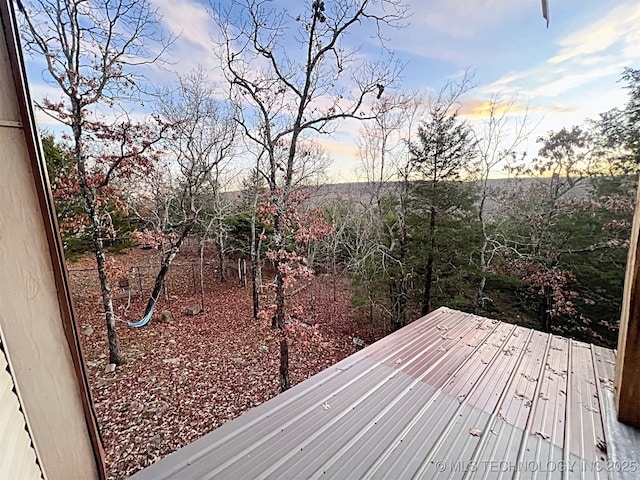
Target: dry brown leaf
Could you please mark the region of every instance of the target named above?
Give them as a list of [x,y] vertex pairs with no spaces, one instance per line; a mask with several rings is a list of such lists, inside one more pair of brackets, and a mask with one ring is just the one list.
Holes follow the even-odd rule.
[[[205,252],[205,311],[197,316],[187,317],[179,313],[200,302],[199,291],[194,294],[191,262],[198,259],[196,244],[192,250],[183,249],[174,262],[167,279],[169,300],[159,299],[158,311],[169,310],[175,313],[174,321],[167,323],[157,323],[154,318],[146,328],[134,329],[120,323],[117,327],[121,348],[128,362],[117,368],[117,375],[105,375],[107,345],[97,279],[94,269],[95,260],[88,255],[70,265],[70,282],[79,324],[95,331],[90,335],[81,335],[87,373],[105,448],[108,478],[124,478],[189,443],[278,394],[279,343],[276,333],[265,323],[252,319],[250,288],[241,288],[233,277],[225,284],[219,282],[215,252]],[[353,322],[350,316],[351,286],[338,282],[337,303],[333,302],[333,282],[318,278],[309,288],[300,293],[299,302],[303,305],[315,304],[315,313],[304,320],[312,327],[300,328],[290,343],[290,377],[292,386],[327,368],[357,350],[351,339],[356,337],[370,344],[385,334],[381,326]],[[143,276],[143,298],[132,298],[127,320],[135,319],[144,309],[159,260],[157,252],[134,249],[113,258],[127,267],[141,265]],[[115,300],[115,307],[121,316],[120,305],[127,300]]]

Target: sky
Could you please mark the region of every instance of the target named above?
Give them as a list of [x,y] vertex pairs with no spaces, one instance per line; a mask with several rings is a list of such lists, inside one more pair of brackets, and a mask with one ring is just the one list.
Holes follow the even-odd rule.
[[[515,101],[512,111],[514,119],[526,110],[533,132],[525,149],[536,151],[535,138],[549,131],[583,123],[586,118],[597,118],[599,113],[624,105],[626,96],[619,79],[624,67],[640,68],[640,3],[636,0],[549,0],[550,25],[542,18],[541,0],[409,0],[411,15],[405,28],[387,31],[387,47],[405,64],[401,80],[402,90],[421,91],[427,98],[449,81],[457,79],[466,68],[475,72],[476,87],[465,96],[461,112],[471,123],[478,124],[486,115],[487,104],[493,94]],[[212,51],[213,22],[207,11],[208,3],[195,0],[150,0],[160,13],[165,31],[178,36],[169,53],[172,71],[187,72],[201,65],[214,81],[222,78]],[[356,121],[340,125],[332,136],[321,138],[320,143],[333,160],[329,175],[332,181],[354,181],[359,164],[357,142],[359,127]],[[43,79],[42,66],[36,59],[27,58],[32,94],[37,99],[54,91]],[[365,55],[376,55],[380,51],[368,35],[360,33],[349,39]],[[272,3],[294,12],[301,6],[300,0],[276,0]],[[151,81],[165,84],[172,80],[171,73],[157,70]],[[50,119],[40,115],[42,127],[55,131]]]

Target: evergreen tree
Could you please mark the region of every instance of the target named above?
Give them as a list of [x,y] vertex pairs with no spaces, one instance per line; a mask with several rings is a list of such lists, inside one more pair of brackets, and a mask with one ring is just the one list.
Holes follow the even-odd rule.
[[455,183],[459,182],[465,167],[471,163],[476,153],[476,142],[470,127],[458,117],[458,99],[468,89],[469,80],[466,76],[460,84],[448,87],[446,95],[442,93],[431,103],[428,119],[418,128],[417,141],[412,142],[410,150],[412,162],[420,173],[423,182],[417,192],[417,200],[424,212],[423,218],[428,225],[424,238],[426,255],[423,278],[422,314],[428,314],[432,309],[432,293],[437,255],[439,217],[448,215],[453,210],[458,210]]

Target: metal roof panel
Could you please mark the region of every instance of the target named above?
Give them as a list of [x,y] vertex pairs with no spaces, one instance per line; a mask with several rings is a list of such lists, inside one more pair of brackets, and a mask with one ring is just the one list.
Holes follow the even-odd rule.
[[585,462],[584,466],[568,473],[567,478],[602,478],[602,473],[585,467],[586,463],[608,458],[602,447],[607,435],[603,426],[601,391],[613,383],[614,351],[445,308],[441,308],[252,410],[133,476],[137,479],[196,478],[561,478],[560,469],[572,462]]

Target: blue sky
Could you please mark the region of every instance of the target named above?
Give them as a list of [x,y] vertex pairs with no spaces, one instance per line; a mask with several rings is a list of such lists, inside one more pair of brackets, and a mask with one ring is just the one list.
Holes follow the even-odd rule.
[[[586,117],[593,118],[599,113],[625,103],[625,92],[618,81],[624,66],[640,68],[640,3],[636,0],[550,0],[550,28],[542,18],[541,0],[410,0],[412,13],[407,28],[388,32],[388,46],[406,63],[402,83],[404,89],[432,93],[468,67],[476,72],[477,87],[466,95],[463,112],[474,123],[481,119],[488,100],[494,94],[516,99],[516,113],[528,107],[531,123],[538,125],[528,148],[534,149],[534,137],[550,130],[582,123]],[[180,36],[170,52],[174,69],[185,72],[203,64],[213,80],[221,78],[212,49],[211,37],[214,33],[212,22],[206,11],[208,3],[191,0],[151,0],[163,16],[163,23],[168,32]],[[352,181],[358,163],[356,143],[358,125],[350,123],[341,126],[333,137],[323,139],[323,145],[334,160],[331,175],[334,180]],[[32,65],[32,91],[36,99],[51,90],[41,82],[37,65]],[[351,38],[362,43],[362,52],[375,52],[377,47],[367,44],[368,36]],[[293,13],[301,4],[299,0],[275,0],[273,4],[289,4]],[[160,83],[172,80],[166,73],[156,73],[156,81]],[[40,116],[45,124],[50,122]]]

